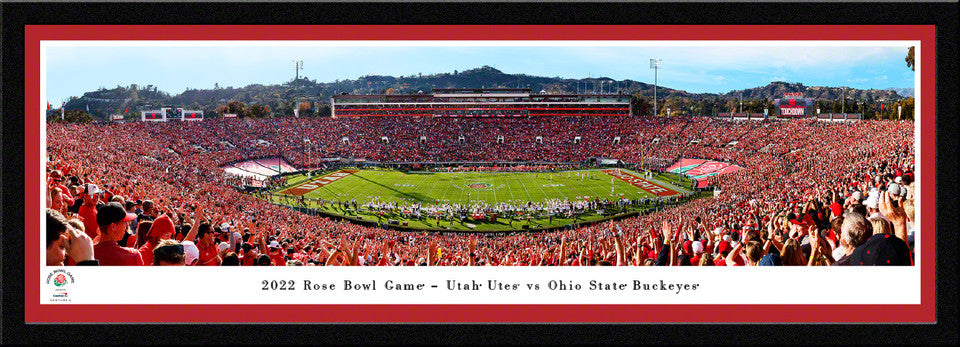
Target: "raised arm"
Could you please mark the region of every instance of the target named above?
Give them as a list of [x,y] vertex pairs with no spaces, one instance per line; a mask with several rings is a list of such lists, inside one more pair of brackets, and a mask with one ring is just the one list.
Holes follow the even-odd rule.
[[814,266],[815,262],[822,254],[821,245],[819,241],[819,237],[818,233],[814,233],[810,235],[810,244],[811,248],[810,255],[807,266]]
[[[260,254],[268,254],[266,239],[261,231],[257,230],[255,234],[257,241]],[[251,225],[251,231],[253,230]]]
[[663,235],[663,240],[658,240],[659,246],[660,251],[658,252],[656,261],[655,266],[665,266],[670,265],[671,259],[671,252],[669,248],[670,246],[670,241],[672,238],[672,227],[668,221],[664,221],[662,229]]
[[468,262],[469,266],[476,266],[476,249],[478,240],[476,234],[472,234],[469,238],[468,248],[469,252],[469,257]]
[[894,201],[889,192],[883,192],[878,206],[884,217],[891,221],[894,227],[895,235],[909,245],[906,215],[903,205],[903,199],[896,200],[898,203],[894,205]]
[[635,266],[639,266],[641,261],[645,258],[642,252],[643,247],[642,246],[644,243],[643,236],[638,236],[636,244],[637,244],[634,264]]
[[621,240],[621,236],[619,234],[614,236],[614,240],[616,249],[617,259],[617,266],[622,266],[626,265],[626,253],[625,255],[623,244]]
[[351,244],[348,235],[345,233],[341,235],[340,252],[346,257],[345,261],[346,265],[359,265],[358,257],[360,244],[360,238]]
[[732,250],[730,252],[725,259],[726,265],[729,266],[736,266],[735,257],[738,256],[743,246],[743,242],[738,242],[736,247]]
[[427,265],[429,266],[433,266],[435,261],[434,257],[436,257],[437,247],[437,241],[436,239],[431,237],[431,239],[428,247],[427,258]]
[[566,254],[566,236],[562,236],[561,239],[561,243],[559,251],[560,255],[558,258],[558,266],[563,266],[565,262]]
[[195,241],[196,236],[198,233],[199,226],[202,221],[203,223],[204,215],[203,208],[198,206],[196,210],[196,214],[193,220],[191,229],[188,233],[183,240],[186,241]]
[[669,266],[677,266],[678,253],[677,246],[678,243],[671,241],[669,245]]

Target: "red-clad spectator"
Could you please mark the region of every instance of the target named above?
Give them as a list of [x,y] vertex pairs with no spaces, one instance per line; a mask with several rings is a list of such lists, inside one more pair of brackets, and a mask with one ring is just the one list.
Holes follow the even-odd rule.
[[103,193],[95,184],[86,184],[84,190],[83,203],[79,209],[79,215],[83,221],[86,234],[96,241],[99,234],[100,234],[97,220],[99,196]]
[[280,244],[276,241],[272,241],[268,246],[268,255],[272,261],[275,266],[286,266],[286,261],[282,253]]
[[259,255],[259,254],[255,246],[251,243],[247,242],[242,245],[242,249],[243,253],[239,255],[240,259],[240,266],[252,266],[256,265],[256,259]]
[[100,236],[100,241],[94,248],[95,257],[101,266],[111,266],[144,265],[143,261],[139,252],[132,248],[123,247],[116,243],[127,231],[130,222],[136,218],[135,214],[126,213],[122,205],[116,202],[112,202],[105,205],[98,210],[97,217],[97,223],[101,231]]
[[165,214],[153,222],[146,236],[146,240],[139,250],[145,264],[153,264],[153,251],[163,240],[172,239],[174,232],[174,226],[168,215]]
[[222,260],[219,255],[220,251],[219,247],[214,241],[214,234],[209,223],[204,222],[200,224],[197,235],[198,241],[196,245],[199,251],[199,260],[197,265],[206,266],[219,266]]
[[[277,232],[251,239],[249,264],[260,255],[268,255],[265,239],[293,240],[293,257],[325,265],[468,265],[472,264],[521,265],[556,265],[644,264],[651,257],[675,264],[697,256],[694,246],[684,248],[685,240],[702,242],[704,251],[722,266],[729,251],[728,233],[739,243],[796,241],[804,254],[832,254],[854,249],[842,233],[811,244],[817,233],[789,226],[789,212],[802,226],[826,229],[830,217],[846,210],[867,212],[862,202],[873,187],[906,192],[913,170],[913,123],[881,121],[834,124],[804,120],[783,120],[759,122],[731,122],[698,117],[567,117],[505,120],[387,117],[327,119],[269,119],[226,122],[95,124],[49,124],[48,131],[51,179],[60,167],[72,173],[65,195],[82,197],[87,183],[108,186],[111,193],[132,199],[157,201],[151,210],[172,212],[171,208],[194,202],[205,205],[211,221],[229,231],[222,241],[239,246],[244,223],[254,216],[263,229]],[[293,166],[319,167],[318,157],[365,158],[384,161],[581,161],[591,157],[614,157],[642,168],[663,169],[683,157],[732,162],[744,168],[736,172],[707,178],[724,191],[721,195],[619,221],[624,236],[598,238],[590,235],[606,226],[586,226],[548,233],[485,237],[473,252],[465,235],[426,236],[357,225],[297,213],[235,190],[240,179],[224,177],[221,165],[252,158],[275,157],[278,150]],[[909,228],[909,219],[880,196],[869,203],[892,222],[898,238],[910,240],[915,231]],[[683,238],[670,241],[655,232],[634,244],[621,241],[637,239],[663,221],[681,218],[702,217],[703,223],[682,222],[672,233]],[[117,151],[103,152],[83,145],[104,136],[117,140]],[[470,169],[478,171],[544,170],[544,165],[519,165],[512,168],[489,166]],[[345,235],[364,235],[348,245],[321,246]],[[303,154],[304,137],[314,144],[311,158]],[[890,199],[909,207],[912,193]],[[487,140],[498,133],[509,139],[501,145]],[[782,244],[763,248],[786,257]],[[387,251],[377,245],[403,239]],[[750,237],[763,226],[774,230]],[[572,144],[573,136],[583,136],[577,147]],[[744,264],[743,256],[736,254],[733,262]],[[380,141],[381,135],[391,138],[389,146]],[[185,222],[197,228],[201,218]],[[619,145],[611,145],[614,136],[622,137]],[[420,135],[428,137],[428,144],[419,144]],[[561,238],[567,240],[567,248],[560,250]],[[722,232],[706,234],[711,228]],[[532,140],[541,135],[543,143]],[[340,141],[349,136],[350,144]],[[679,248],[668,248],[671,241]]]

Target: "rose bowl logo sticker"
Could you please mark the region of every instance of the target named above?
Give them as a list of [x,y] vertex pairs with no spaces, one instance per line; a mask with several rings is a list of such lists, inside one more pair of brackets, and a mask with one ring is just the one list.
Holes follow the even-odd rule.
[[57,269],[48,274],[46,280],[46,284],[53,288],[53,292],[49,300],[51,302],[67,302],[71,301],[68,295],[68,287],[75,282],[74,278],[70,272],[61,269]]
[[467,185],[469,188],[478,189],[484,189],[488,188],[492,186],[492,184],[486,183],[475,183]]

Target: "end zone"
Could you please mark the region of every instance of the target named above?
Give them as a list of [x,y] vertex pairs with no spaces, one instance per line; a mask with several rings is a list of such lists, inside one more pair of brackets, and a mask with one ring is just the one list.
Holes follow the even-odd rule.
[[611,169],[609,170],[601,170],[603,172],[620,179],[626,182],[651,194],[658,196],[669,196],[678,195],[679,193],[671,189],[660,186],[647,180],[619,170]]
[[310,192],[340,179],[351,175],[359,171],[356,170],[339,170],[339,171],[331,173],[322,177],[309,181],[283,191],[280,193],[291,195],[302,196]]

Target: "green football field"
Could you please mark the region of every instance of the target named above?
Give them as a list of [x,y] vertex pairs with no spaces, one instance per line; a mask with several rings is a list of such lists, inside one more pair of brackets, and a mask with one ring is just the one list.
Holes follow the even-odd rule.
[[[320,204],[314,201],[321,199],[328,201],[351,201],[355,199],[358,204],[374,201],[390,202],[409,205],[420,203],[425,207],[438,203],[463,204],[472,205],[477,203],[494,204],[502,202],[518,205],[529,202],[540,203],[553,199],[574,201],[588,199],[616,201],[621,198],[633,200],[656,198],[653,193],[600,170],[584,170],[549,173],[407,173],[390,170],[349,170],[328,172],[311,176],[301,175],[289,176],[285,186],[271,191],[267,198],[275,203],[319,208]],[[488,223],[472,221],[473,227],[457,223],[442,223],[438,226],[435,220],[409,219],[410,227],[488,230],[506,230],[520,228],[520,224],[503,221]],[[633,175],[663,188],[684,194],[691,191],[667,182],[676,181],[676,177],[659,175],[649,180],[641,173],[622,169],[623,174]],[[378,218],[362,209],[345,209],[328,203],[320,210],[325,213],[351,217],[362,216],[367,221]],[[527,222],[532,227],[547,227],[568,224],[576,221],[556,217],[551,219],[547,216],[532,216]],[[595,213],[579,216],[578,221],[598,219],[623,210],[613,212]],[[295,201],[302,195],[306,200],[305,206]],[[388,217],[404,220],[399,213]]]

